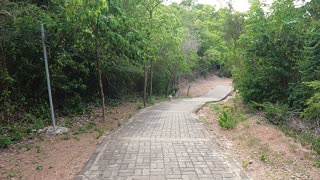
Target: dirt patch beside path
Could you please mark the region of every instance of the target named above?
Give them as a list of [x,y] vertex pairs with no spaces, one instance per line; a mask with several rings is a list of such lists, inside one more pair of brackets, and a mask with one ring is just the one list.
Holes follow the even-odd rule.
[[104,139],[113,129],[118,127],[122,123],[123,123],[138,111],[138,110],[142,103],[137,101],[124,104],[117,107],[108,108],[107,120],[103,122],[98,109],[89,114],[82,116],[70,117],[76,125],[74,126],[69,134],[51,137],[40,135],[38,139],[26,141],[12,146],[6,150],[0,150],[0,180],[5,179],[17,179],[40,180],[70,180],[77,174],[78,174],[94,152],[98,143],[104,140]]
[[[231,157],[241,163],[242,168],[247,175],[254,179],[262,180],[269,179],[307,179],[320,180],[320,170],[312,165],[319,159],[319,155],[298,143],[295,140],[284,135],[284,133],[275,126],[271,124],[260,115],[256,113],[251,114],[244,111],[242,105],[232,99],[232,98],[227,101],[216,104],[208,104],[198,111],[198,115],[200,118],[206,125],[216,138],[216,140],[225,150]],[[229,130],[222,129],[218,124],[219,110],[226,107],[232,107],[235,112],[242,118],[239,122],[236,128]]]
[[232,86],[232,80],[228,78],[221,78],[215,75],[209,75],[205,78],[206,77],[202,77],[193,82],[189,83],[186,81],[182,81],[179,87],[179,96],[186,96],[188,91],[189,86],[190,84],[189,94],[190,96],[195,97],[201,96],[207,94],[209,90],[219,85]]

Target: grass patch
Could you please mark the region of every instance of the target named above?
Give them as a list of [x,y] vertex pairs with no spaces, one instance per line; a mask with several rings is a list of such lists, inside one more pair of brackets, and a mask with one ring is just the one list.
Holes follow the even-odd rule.
[[320,168],[320,160],[317,160],[313,165],[314,167],[319,168]]
[[30,144],[27,144],[25,145],[26,151],[30,151],[32,147]]
[[69,134],[67,134],[63,136],[60,138],[63,140],[70,140],[71,139],[71,135]]
[[101,127],[99,127],[95,129],[98,133],[97,137],[95,138],[98,139],[102,136],[103,136],[104,132],[105,132],[103,128]]
[[[17,113],[19,109],[12,109],[18,116],[12,116],[12,120],[8,121],[3,121],[0,118],[0,149],[4,148],[8,148],[10,145],[18,142],[22,142],[28,139],[33,139],[37,138],[41,141],[45,140],[44,135],[37,132],[43,132],[43,129],[51,124],[50,119],[50,115],[47,109],[47,105],[40,105],[42,106],[33,107],[25,111]],[[65,105],[62,109],[59,109],[58,113],[65,117],[59,118],[57,122],[59,126],[66,127],[74,130],[72,135],[76,135],[91,132],[95,130],[96,126],[95,122],[90,122],[82,127],[77,126],[84,123],[79,123],[79,121],[69,116],[72,115],[81,115],[86,114],[92,111],[97,108],[95,103],[80,103],[79,99],[75,99],[75,101],[70,102]],[[127,95],[129,96],[124,96],[118,99],[106,98],[106,105],[109,107],[116,107],[124,104],[130,102],[139,109],[144,109],[143,105],[141,102],[141,98],[139,94]],[[148,99],[147,105],[152,105],[162,101],[167,100],[167,96],[153,96]],[[129,114],[130,118],[133,114]],[[28,107],[25,104],[24,107]]]
[[72,119],[70,118],[64,118],[61,122],[61,126],[64,127],[71,128],[72,127],[74,123]]
[[289,114],[289,106],[278,103],[274,104],[269,102],[264,102],[266,103],[252,103],[258,108],[264,110],[264,113],[267,120],[276,125],[283,125],[287,119],[287,117]]
[[73,136],[73,139],[77,141],[80,141],[80,138],[77,136]]
[[43,150],[39,145],[36,145],[36,149],[37,153],[41,153]]
[[13,119],[12,121],[6,122],[0,120],[0,148],[8,148],[9,145],[14,143],[17,142],[28,139],[32,139],[39,135],[37,133],[38,129],[43,129],[44,127],[48,125],[49,122],[45,115],[42,114],[38,112],[29,112],[31,113],[26,113],[21,115],[21,118],[17,119]]
[[282,130],[287,136],[292,137],[299,141],[302,145],[307,145],[311,144],[311,149],[318,153],[319,155],[320,153],[320,136],[315,135],[310,132],[303,132],[284,126],[279,126],[280,130]]
[[36,170],[40,171],[43,170],[43,166],[40,165],[36,167]]
[[236,127],[238,123],[231,114],[226,111],[222,111],[219,116],[218,121],[218,122],[220,126],[221,127],[225,129],[232,129]]
[[220,109],[220,105],[216,103],[214,103],[210,105],[211,111],[212,109],[215,113],[219,113],[221,108]]
[[242,162],[242,167],[244,168],[248,168],[249,164],[249,162],[244,160]]
[[214,113],[219,114],[218,121],[218,123],[222,128],[227,129],[232,129],[236,127],[239,122],[247,120],[248,118],[246,111],[245,106],[242,105],[242,100],[240,96],[236,95],[232,100],[230,100],[226,103],[214,103],[210,105],[210,108]]
[[96,125],[96,123],[92,121],[91,121],[84,126],[78,128],[73,134],[73,135],[77,135],[87,133],[92,131]]
[[11,179],[16,177],[17,175],[15,171],[11,169],[7,177],[7,179]]
[[5,136],[1,135],[0,136],[0,148],[9,148],[7,147],[13,143],[10,137]]
[[259,157],[260,160],[264,162],[267,162],[268,160],[268,153],[266,152],[262,152]]
[[147,100],[147,103],[151,105],[154,105],[156,103],[156,99],[152,96],[153,97],[149,97]]
[[144,108],[142,107],[144,107],[142,103],[138,103],[140,104],[137,104],[137,109],[139,110]]
[[244,114],[240,113],[238,118],[240,121],[244,121],[249,118]]

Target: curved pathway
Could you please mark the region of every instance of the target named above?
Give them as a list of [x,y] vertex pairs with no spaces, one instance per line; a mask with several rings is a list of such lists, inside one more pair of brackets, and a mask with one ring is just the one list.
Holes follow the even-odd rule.
[[234,161],[230,160],[220,147],[216,144],[204,125],[198,119],[194,112],[196,110],[206,103],[212,101],[219,101],[226,97],[232,91],[232,87],[226,86],[218,86],[206,95],[198,98],[178,99],[158,104],[145,109],[135,116],[125,125],[116,131],[103,142],[98,148],[95,154],[83,170],[81,174],[75,179],[88,179],[92,180],[109,179],[121,180],[150,179],[160,180],[165,179],[181,179],[185,180],[202,179],[248,179],[240,170]]

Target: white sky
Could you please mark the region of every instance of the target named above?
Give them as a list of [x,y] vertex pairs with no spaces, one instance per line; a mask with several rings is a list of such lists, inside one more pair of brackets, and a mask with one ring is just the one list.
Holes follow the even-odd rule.
[[[250,3],[249,5],[248,0],[233,0],[233,5],[234,9],[241,12],[245,12],[245,11],[249,10],[250,6]],[[217,6],[215,7],[219,8],[226,5],[226,1],[224,0],[197,0],[198,3],[203,4],[207,4]],[[168,3],[176,2],[179,3],[183,0],[168,0]]]
[[[250,9],[250,5],[248,2],[248,0],[232,0],[233,4],[233,8],[237,11],[244,12],[248,11]],[[219,8],[222,6],[226,6],[226,0],[197,0],[197,2],[201,4],[205,4],[214,5],[215,7]],[[295,3],[296,6],[298,7],[303,5],[307,2],[309,2],[312,0],[305,0],[305,2],[302,1],[304,0],[296,0]],[[267,4],[271,5],[273,1],[274,0],[260,0]],[[183,0],[167,0],[167,4],[168,3],[176,2],[179,3]]]

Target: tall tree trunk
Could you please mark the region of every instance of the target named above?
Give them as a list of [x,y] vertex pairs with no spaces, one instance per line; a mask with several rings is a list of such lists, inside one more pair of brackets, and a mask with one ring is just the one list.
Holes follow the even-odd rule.
[[[0,73],[7,74],[5,75],[10,76],[7,68],[6,61],[6,57],[4,53],[4,49],[2,47],[1,50],[2,54],[0,54]],[[9,87],[10,86],[8,82],[4,81],[1,82],[0,80],[0,93],[6,91],[8,91]],[[3,100],[6,101],[6,98]]]
[[147,93],[147,89],[148,75],[147,70],[146,63],[144,63],[144,95],[143,99],[144,107],[146,107],[146,103]]
[[104,122],[106,120],[105,109],[105,99],[104,95],[102,79],[101,70],[99,51],[98,36],[98,32],[97,28],[98,28],[96,25],[95,30],[95,47],[96,63],[96,67],[97,73],[99,84],[99,89],[102,106],[102,112]]
[[150,92],[149,96],[151,97],[153,94],[153,61],[151,61],[150,64]]
[[166,95],[168,96],[169,95],[170,87],[172,79],[171,76],[168,80],[167,86],[167,90]]
[[175,96],[176,88],[176,71],[178,70],[174,69],[173,77],[173,81],[172,84],[173,82],[172,86],[174,93]]

